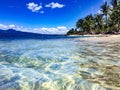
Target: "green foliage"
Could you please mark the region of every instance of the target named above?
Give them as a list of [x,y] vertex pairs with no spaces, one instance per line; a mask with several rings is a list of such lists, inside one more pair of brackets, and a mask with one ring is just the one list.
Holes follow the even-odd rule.
[[111,5],[112,5],[114,10],[118,8],[119,0],[113,0],[111,1]]
[[120,0],[111,0],[111,2],[109,5],[108,2],[105,2],[101,7],[101,13],[99,14],[91,15],[93,14],[88,15],[84,18],[83,19],[79,19],[76,23],[76,27],[77,29],[72,28],[67,34],[67,35],[78,34],[110,34],[119,33],[120,31]]
[[103,28],[103,21],[102,14],[97,14],[94,16],[95,24],[95,28],[94,26],[95,32],[96,34],[100,34],[98,33],[102,32]]
[[104,27],[107,27],[108,23],[108,19],[109,7],[107,2],[105,2],[101,7],[101,11],[103,15],[104,17],[105,15],[105,20],[106,26]]
[[84,29],[83,24],[84,26],[84,20],[83,19],[79,19],[76,24],[76,27],[82,29],[80,30]]
[[73,28],[71,29],[67,32],[67,35],[73,35],[80,34],[80,31],[76,31],[78,30]]
[[85,22],[87,27],[85,28],[89,28],[86,30],[91,34],[95,33],[93,31],[93,29],[95,25],[94,17],[91,15],[89,15],[85,17],[85,21],[83,22]]

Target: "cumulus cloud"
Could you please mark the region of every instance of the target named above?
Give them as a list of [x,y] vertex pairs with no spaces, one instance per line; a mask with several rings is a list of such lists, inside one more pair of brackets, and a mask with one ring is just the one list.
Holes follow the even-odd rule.
[[13,29],[17,30],[18,31],[31,32],[32,31],[31,28],[25,28],[25,27],[12,24],[8,25],[0,24],[0,29],[4,30]]
[[[40,5],[36,3],[32,2],[31,2],[27,4],[26,3],[27,8],[33,12],[38,12],[42,14],[45,12],[41,9],[43,9],[42,2]],[[66,5],[62,4],[61,4],[57,2],[55,3],[56,2],[52,2],[48,4],[43,7],[50,8],[54,8],[52,9],[57,8],[62,8]]]
[[60,26],[58,27],[46,28],[47,27],[40,28],[36,28],[32,29],[35,31],[33,32],[39,32],[43,34],[64,34],[69,30],[64,26]]
[[64,26],[55,27],[49,28],[44,27],[42,28],[27,28],[22,26],[14,25],[15,24],[8,25],[0,24],[0,29],[6,30],[9,29],[14,29],[18,31],[29,32],[37,33],[46,34],[65,34],[68,30],[68,28]]
[[36,4],[33,2],[27,4],[27,8],[33,12],[37,12],[43,8],[41,5]]
[[52,2],[48,4],[45,6],[49,8],[54,8],[52,9],[57,8],[62,8],[66,5],[61,4],[56,2],[57,3],[53,2]]

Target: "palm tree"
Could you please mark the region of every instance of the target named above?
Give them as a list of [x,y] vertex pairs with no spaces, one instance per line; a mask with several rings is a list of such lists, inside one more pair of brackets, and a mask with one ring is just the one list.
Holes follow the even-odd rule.
[[103,29],[103,19],[101,14],[96,14],[94,20],[95,18],[95,23],[97,28],[95,29],[97,29],[97,33],[101,33]]
[[76,27],[80,29],[83,29],[84,20],[83,19],[79,19],[76,24]]
[[106,1],[101,7],[101,10],[102,14],[96,14],[93,18],[93,15],[92,14],[87,16],[83,19],[79,19],[76,24],[76,28],[80,30],[81,31],[74,30],[76,29],[72,29],[67,33],[70,34],[83,34],[81,33],[88,34],[92,34],[96,32],[97,33],[104,33],[102,32],[107,33],[112,33],[116,32],[115,33],[120,31],[120,0],[111,0],[111,3],[112,7],[111,9]]
[[84,32],[84,27],[83,29],[84,23],[84,19],[79,19],[76,24],[76,28],[79,28],[80,29],[80,33],[81,31],[83,36]]
[[106,20],[105,18],[106,26],[108,26],[108,19],[109,7],[107,2],[105,2],[101,7],[101,11],[103,15],[104,16],[105,16]]
[[111,1],[111,5],[112,5],[114,10],[118,8],[119,0],[113,0]]
[[76,24],[76,29],[77,27],[80,31],[80,33],[81,31],[83,36],[84,31],[84,19],[79,19]]
[[113,28],[115,32],[118,32],[120,28],[120,1],[118,0],[112,0],[111,2],[113,9],[112,10],[112,14],[110,15],[112,30]]
[[95,25],[94,18],[92,14],[87,16],[86,15],[84,23],[87,27],[85,28],[88,28],[88,33],[93,34],[93,32],[94,34],[93,29]]
[[67,35],[71,35],[74,34],[74,30],[75,32],[74,28],[71,28],[67,33]]

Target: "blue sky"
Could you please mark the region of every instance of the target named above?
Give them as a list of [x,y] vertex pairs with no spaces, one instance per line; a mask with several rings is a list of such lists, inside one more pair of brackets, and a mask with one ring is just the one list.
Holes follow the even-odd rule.
[[75,26],[76,21],[80,18],[82,18],[91,13],[93,13],[93,14],[98,12],[104,0],[0,0],[0,27],[1,29],[5,29],[12,28],[24,31],[36,32],[41,33],[64,33],[70,28]]

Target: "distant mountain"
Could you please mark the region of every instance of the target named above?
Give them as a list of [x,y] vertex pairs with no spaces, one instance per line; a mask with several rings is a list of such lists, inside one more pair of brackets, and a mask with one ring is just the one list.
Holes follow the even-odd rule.
[[[28,32],[17,31],[13,29],[3,30],[0,29],[0,39],[5,39],[3,38],[8,39],[12,39],[10,38],[14,39],[25,38],[23,39],[28,38],[32,38],[35,39],[33,38],[38,39],[50,39],[57,38],[61,38],[60,35],[52,35],[44,34],[40,34]],[[64,38],[64,37],[65,36],[61,37]]]
[[28,32],[25,32],[17,31],[13,29],[10,29],[6,30],[0,30],[0,38],[34,38],[32,37],[38,38],[36,37],[40,38],[41,34],[32,33]]

